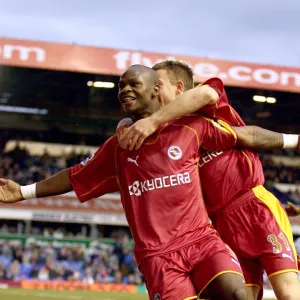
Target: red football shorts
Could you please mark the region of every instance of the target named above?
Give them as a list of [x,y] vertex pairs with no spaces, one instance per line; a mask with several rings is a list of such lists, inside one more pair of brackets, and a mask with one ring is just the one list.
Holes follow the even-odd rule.
[[148,291],[150,300],[174,300],[197,299],[197,295],[196,290],[202,293],[210,282],[219,275],[226,273],[236,273],[242,276],[242,272],[239,263],[231,255],[227,247],[212,228],[209,226],[203,229],[203,238],[196,243],[176,251],[144,259],[140,265],[139,268],[144,277]]
[[265,269],[269,277],[282,273],[291,272],[298,272],[297,256],[293,240],[292,230],[286,213],[281,204],[275,196],[269,192],[262,186],[257,186],[242,197],[234,201],[221,212],[216,215],[212,220],[214,225],[224,242],[228,244],[236,254],[242,268],[247,286],[256,286],[261,289],[263,285],[263,270]]

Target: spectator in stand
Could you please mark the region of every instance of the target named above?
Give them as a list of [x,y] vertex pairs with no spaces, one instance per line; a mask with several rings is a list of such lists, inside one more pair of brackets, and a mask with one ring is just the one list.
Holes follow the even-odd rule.
[[294,202],[295,204],[300,205],[300,188],[299,188],[294,191],[289,191],[289,194],[291,198]]
[[[92,153],[84,152],[77,154],[74,151],[70,154],[68,156],[64,154],[60,157],[50,157],[46,147],[42,156],[31,156],[26,149],[22,149],[18,146],[12,151],[8,153],[4,153],[0,154],[0,177],[11,179],[23,185],[29,184],[43,179],[52,175],[69,166],[74,165],[87,157]],[[264,155],[262,159],[265,174],[266,182],[277,183],[287,183],[300,184],[300,167],[287,167],[282,164],[278,165],[275,165],[270,155]],[[294,156],[296,151],[285,151],[286,155],[291,156],[291,152]],[[276,152],[274,153],[281,154]]]
[[16,260],[13,260],[10,266],[7,270],[7,278],[11,280],[16,281],[20,280],[21,274],[20,265],[19,261],[15,259]]
[[9,279],[7,277],[7,273],[5,269],[5,266],[2,264],[0,264],[0,280],[5,280]]

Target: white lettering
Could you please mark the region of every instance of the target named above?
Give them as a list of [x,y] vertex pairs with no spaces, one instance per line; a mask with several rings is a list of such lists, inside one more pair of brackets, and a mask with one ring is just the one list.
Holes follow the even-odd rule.
[[[251,68],[241,66],[237,66],[235,67],[231,67],[228,71],[229,76],[234,79],[240,81],[249,81],[251,80],[251,76],[249,75],[245,75],[246,74],[250,74],[252,70],[251,69]],[[245,73],[244,76],[242,73]]]
[[183,176],[183,174],[177,174],[177,178],[179,186],[181,184],[183,184],[185,183]]
[[209,153],[214,157],[218,157],[221,153],[222,155],[223,151],[214,151],[212,152]]
[[295,86],[300,87],[300,74],[298,73],[294,73],[282,72],[281,75],[281,84],[284,85],[288,85],[291,77],[292,79],[293,77],[294,81]]
[[185,172],[184,174],[183,172],[184,178],[185,183],[190,183],[191,181],[190,176],[188,172]]
[[206,78],[215,77],[218,75],[219,70],[215,65],[207,63],[199,63],[194,66],[194,73],[199,76],[202,77]]
[[171,175],[170,178],[170,182],[171,186],[176,186],[177,184],[176,179],[176,175]]
[[163,182],[163,186],[165,187],[169,187],[171,185],[166,183],[167,179],[170,179],[168,178],[170,177],[166,176],[162,178]]
[[261,83],[268,84],[273,84],[278,82],[279,81],[279,77],[278,73],[273,70],[269,69],[258,69],[253,72],[253,78],[257,81]]
[[156,189],[159,189],[163,187],[163,183],[161,178],[156,178],[155,181],[155,185]]
[[116,61],[116,67],[121,70],[126,69],[128,60],[129,60],[129,52],[118,52],[118,53],[114,55],[114,57]]
[[147,181],[143,181],[145,182],[141,182],[141,188],[142,192],[147,191],[148,191],[147,187],[146,186]]
[[[154,179],[148,180],[146,180],[142,182],[136,181],[131,185],[128,186],[129,195],[135,196],[139,196],[144,192],[150,191],[156,189],[166,188],[172,186],[180,185],[183,184],[187,184],[191,182],[190,174],[188,172],[184,172],[186,173],[160,177],[158,177]],[[170,180],[171,185],[166,181]]]
[[[116,67],[120,70],[124,70],[131,65],[138,64],[147,65],[145,66],[151,67],[155,64],[164,60],[166,60],[164,59],[159,59],[154,62],[148,57],[144,56],[143,53],[138,52],[122,51],[117,53],[112,57],[115,59],[116,63]],[[171,60],[175,60],[176,58],[172,56],[168,56],[166,59]]]
[[141,53],[135,52],[131,54],[131,65],[140,64],[142,64],[142,57]]
[[211,161],[215,158],[219,156],[224,152],[222,151],[207,151],[209,152],[204,152],[201,156],[200,160],[198,164],[200,168],[206,164]]
[[2,55],[3,59],[7,59],[8,60],[13,58],[14,53],[18,53],[18,59],[22,61],[26,61],[29,60],[31,54],[35,56],[35,60],[39,62],[41,62],[45,61],[46,57],[46,53],[44,49],[37,47],[29,47],[18,45],[13,45],[7,44],[2,47]]
[[205,165],[204,164],[204,163],[199,162],[198,165],[200,168]]
[[208,153],[206,153],[206,156],[202,157],[202,159],[204,163],[204,164],[209,162],[211,159],[209,157]]
[[147,66],[148,67],[152,67],[153,66],[152,61],[148,58],[147,57],[143,58],[142,62],[143,60],[143,65]]
[[153,179],[151,180],[147,180],[148,188],[150,190],[151,190],[155,189],[154,180]]
[[[203,80],[203,78],[218,77],[225,79],[234,80],[241,83],[246,82],[250,82],[260,84],[263,88],[263,85],[268,85],[289,86],[300,87],[300,73],[295,72],[276,71],[271,68],[256,68],[243,65],[236,65],[224,70],[220,70],[217,64],[203,62],[192,65],[195,74],[198,79]],[[116,67],[120,70],[124,70],[132,64],[142,64],[150,67],[157,63],[166,59],[171,60],[176,60],[176,57],[171,56],[157,59],[153,59],[143,52],[131,51],[120,51],[113,56],[116,62]],[[8,59],[12,57],[14,51],[19,51],[20,60],[27,60],[31,51],[35,54],[38,60],[44,60],[44,50],[39,48],[19,46],[5,45],[3,51],[5,47],[4,59]]]

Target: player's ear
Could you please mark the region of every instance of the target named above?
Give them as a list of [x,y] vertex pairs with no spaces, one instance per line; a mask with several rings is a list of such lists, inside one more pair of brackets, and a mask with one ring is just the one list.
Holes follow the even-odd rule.
[[178,96],[184,92],[184,85],[183,81],[178,81],[176,84],[176,96]]
[[154,86],[152,90],[152,97],[155,98],[153,97],[158,97],[159,87],[159,85],[157,84],[155,85]]

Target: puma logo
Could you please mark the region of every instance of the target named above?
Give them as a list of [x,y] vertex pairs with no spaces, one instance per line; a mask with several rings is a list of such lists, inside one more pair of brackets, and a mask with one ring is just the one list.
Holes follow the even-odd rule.
[[290,260],[294,262],[294,257],[293,259],[292,252],[290,255],[283,253],[282,254],[282,255],[283,258],[287,258],[292,259]]
[[133,159],[128,157],[127,160],[128,162],[132,162],[133,163],[137,166],[139,166],[137,162],[137,160],[139,156],[137,156],[136,159]]
[[239,263],[236,259],[232,257],[231,259],[232,261],[233,262],[239,266],[240,267],[241,267]]

